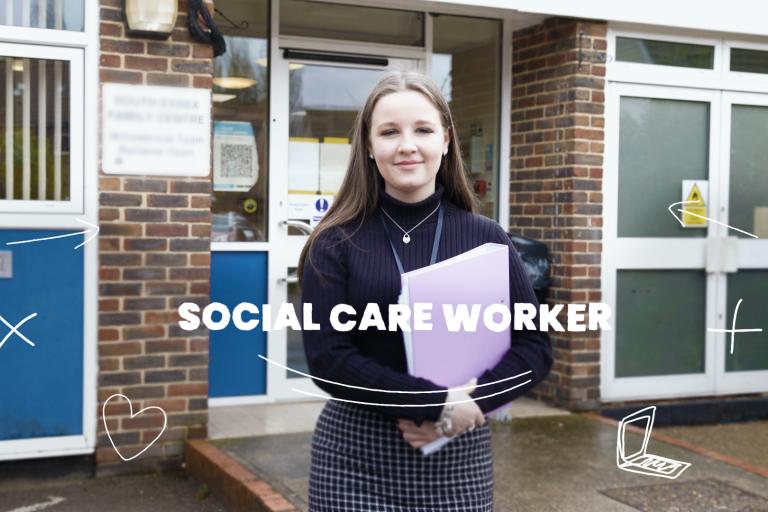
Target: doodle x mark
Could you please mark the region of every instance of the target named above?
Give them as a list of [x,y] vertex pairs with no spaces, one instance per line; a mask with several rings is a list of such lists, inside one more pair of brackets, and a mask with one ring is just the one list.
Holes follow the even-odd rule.
[[10,330],[6,335],[0,342],[0,348],[4,347],[3,346],[10,337],[15,334],[19,337],[25,342],[31,346],[35,347],[35,344],[25,336],[18,330],[21,326],[29,320],[37,316],[37,313],[32,313],[14,326],[12,325],[1,316],[0,317],[0,321],[7,326]]

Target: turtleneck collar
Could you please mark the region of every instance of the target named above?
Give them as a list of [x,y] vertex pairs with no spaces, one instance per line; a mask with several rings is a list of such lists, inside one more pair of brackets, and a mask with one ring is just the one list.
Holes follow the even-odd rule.
[[[436,188],[433,194],[421,201],[414,203],[407,203],[399,200],[387,194],[382,186],[379,193],[380,206],[400,224],[404,227],[417,224],[434,211],[443,197],[444,189],[442,183],[436,183]],[[424,222],[430,224],[436,222],[437,213]]]

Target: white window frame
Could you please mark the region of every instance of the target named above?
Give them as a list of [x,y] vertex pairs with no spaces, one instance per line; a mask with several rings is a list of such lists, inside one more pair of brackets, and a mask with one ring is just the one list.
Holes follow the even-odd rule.
[[[726,356],[724,348],[730,344],[730,334],[718,333],[717,349],[715,353],[716,363],[716,387],[719,393],[760,393],[768,391],[768,370],[726,371]],[[720,156],[721,180],[719,184],[721,197],[730,199],[729,193],[731,176],[730,172],[732,111],[734,105],[746,105],[768,107],[768,94],[739,93],[724,91],[722,95],[721,147]],[[716,225],[717,235],[723,238],[730,236],[729,241],[735,244],[735,265],[738,270],[747,269],[768,270],[768,239],[735,238],[734,233],[724,226]],[[728,278],[727,274],[720,274],[718,285],[722,291],[719,295],[718,311],[724,313],[717,317],[716,329],[730,329],[731,325],[726,325],[726,318],[733,313],[727,310]],[[737,317],[737,329],[752,328],[761,328],[768,332],[768,325],[745,326],[743,321],[739,322]],[[729,207],[720,212],[721,221],[729,226]],[[734,350],[738,350],[739,337],[750,335],[736,333]],[[764,336],[760,333],[752,336]]]
[[[627,268],[692,269],[706,269],[707,246],[728,235],[726,228],[714,224],[708,227],[708,237],[695,239],[629,238],[619,239],[617,235],[619,127],[619,99],[622,95],[710,102],[709,179],[712,185],[709,190],[710,216],[727,223],[727,210],[720,206],[727,202],[730,158],[730,127],[731,105],[741,102],[768,106],[768,76],[730,71],[730,48],[735,47],[768,51],[768,43],[727,39],[714,39],[710,33],[701,38],[691,31],[682,31],[687,35],[679,35],[668,29],[641,31],[626,28],[624,24],[610,24],[608,32],[608,63],[606,72],[605,141],[605,169],[603,183],[604,215],[602,269],[603,301],[616,308],[616,271]],[[615,330],[601,332],[601,399],[605,402],[619,400],[692,397],[766,391],[764,378],[768,371],[726,372],[723,349],[726,338],[725,333],[705,332],[705,373],[674,376],[615,378]],[[711,44],[715,46],[715,68],[704,73],[697,69],[615,61],[616,40],[618,36],[697,44]],[[714,324],[706,327],[725,329],[727,275],[721,272],[707,273],[706,318],[714,320]],[[768,250],[768,240],[737,240],[738,249],[737,268],[767,268],[760,256]],[[665,255],[648,259],[647,244],[664,245]]]
[[[607,82],[624,82],[731,91],[763,93],[768,92],[768,74],[749,73],[730,71],[730,48],[751,49],[768,52],[768,37],[761,38],[764,42],[745,39],[736,39],[705,32],[665,29],[658,28],[639,30],[633,25],[618,23],[612,23],[609,27],[607,35],[607,55],[606,78]],[[674,43],[709,45],[714,47],[714,67],[710,70],[653,64],[622,62],[616,60],[616,37],[626,37]]]
[[[69,183],[68,200],[57,201],[53,200],[29,200],[15,199],[11,200],[0,198],[0,213],[83,213],[83,173],[84,165],[83,144],[84,82],[83,68],[84,50],[75,48],[34,46],[28,44],[0,43],[0,56],[9,57],[59,61],[69,63],[69,75],[62,78],[69,82],[69,162]],[[0,162],[4,166],[6,162]]]
[[722,59],[725,72],[731,85],[729,89],[738,91],[749,92],[753,92],[768,91],[768,73],[764,74],[735,71],[730,71],[730,63],[731,49],[742,49],[762,51],[768,53],[768,43],[759,43],[747,41],[742,41],[727,39],[723,42],[722,51],[723,55]]
[[[671,270],[679,269],[706,270],[706,253],[708,240],[716,236],[715,230],[709,229],[707,237],[686,239],[678,238],[618,237],[618,202],[619,130],[620,100],[621,96],[629,96],[688,101],[706,102],[710,104],[709,153],[708,157],[709,179],[713,183],[718,180],[719,148],[720,131],[716,129],[720,124],[719,94],[713,91],[657,86],[610,83],[606,91],[606,156],[603,182],[604,212],[602,271],[603,299],[616,314],[617,282],[617,271],[626,269]],[[601,331],[601,398],[606,401],[615,400],[682,397],[710,395],[714,390],[716,333],[706,331],[704,373],[640,377],[615,378],[616,330]],[[706,274],[705,318],[714,318],[716,305],[717,282],[712,274]],[[718,204],[717,187],[710,187],[709,200],[711,204]]]
[[[100,8],[98,0],[84,0],[84,28],[82,32],[74,31],[8,26],[0,27],[0,43],[4,46],[13,44],[26,46],[30,52],[42,52],[39,58],[51,58],[63,51],[79,52],[79,69],[71,71],[72,80],[81,82],[81,95],[78,99],[70,82],[71,122],[79,118],[82,125],[79,136],[72,129],[70,135],[70,152],[78,151],[81,156],[79,189],[80,203],[74,211],[56,211],[18,212],[0,212],[0,229],[70,229],[74,231],[84,231],[84,225],[76,220],[80,218],[98,226],[98,143],[86,145],[86,141],[98,141],[99,83],[99,22]],[[90,454],[95,451],[97,426],[100,416],[97,399],[98,377],[98,240],[94,240],[78,249],[83,251],[84,281],[83,366],[82,397],[82,433],[78,435],[0,441],[0,460],[25,459]],[[70,164],[70,172],[74,172],[74,163]],[[69,194],[74,197],[74,185]]]
[[[713,83],[719,83],[721,77],[722,63],[721,40],[717,39],[678,35],[665,32],[644,32],[628,30],[613,30],[609,29],[607,37],[608,41],[606,79],[610,81],[643,83],[659,85],[671,85],[685,87],[702,87],[702,84]],[[664,65],[627,62],[617,60],[616,41],[618,37],[632,38],[665,42],[713,46],[713,69],[690,68]]]

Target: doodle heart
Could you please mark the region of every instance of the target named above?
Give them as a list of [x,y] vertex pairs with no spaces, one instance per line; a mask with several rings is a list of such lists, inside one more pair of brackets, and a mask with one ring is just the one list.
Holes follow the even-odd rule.
[[[113,448],[123,461],[128,462],[138,457],[148,450],[163,434],[167,426],[167,414],[163,409],[157,406],[149,406],[142,409],[137,412],[133,413],[133,405],[131,401],[127,396],[118,393],[110,396],[104,403],[102,409],[102,417],[106,433]],[[162,428],[155,438],[137,453],[130,457],[126,458],[117,447],[113,439],[107,422],[106,409],[109,402],[115,397],[120,397],[124,399],[128,402],[130,419],[133,419],[150,410],[156,410],[161,412],[163,416],[163,424]]]

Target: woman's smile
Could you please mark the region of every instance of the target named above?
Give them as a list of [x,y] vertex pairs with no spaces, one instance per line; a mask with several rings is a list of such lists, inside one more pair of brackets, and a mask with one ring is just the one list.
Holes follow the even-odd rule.
[[395,165],[401,168],[407,169],[411,169],[423,163],[423,161],[418,161],[411,160],[407,161],[404,161],[395,163]]

